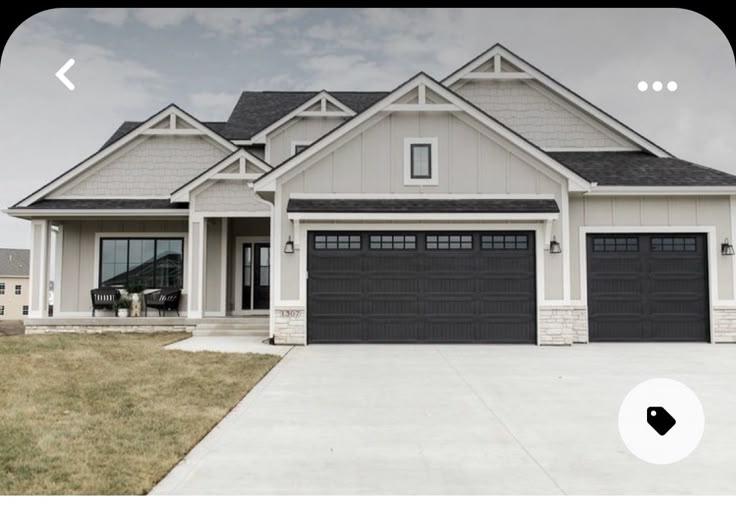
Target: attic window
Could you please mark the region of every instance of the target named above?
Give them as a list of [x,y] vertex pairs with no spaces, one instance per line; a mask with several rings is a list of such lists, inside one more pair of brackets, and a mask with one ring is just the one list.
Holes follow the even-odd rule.
[[438,142],[437,138],[404,138],[404,185],[438,185]]

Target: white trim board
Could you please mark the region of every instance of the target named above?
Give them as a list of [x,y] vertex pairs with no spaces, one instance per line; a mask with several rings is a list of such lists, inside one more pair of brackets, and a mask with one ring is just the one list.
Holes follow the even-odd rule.
[[610,233],[638,234],[657,233],[705,233],[708,251],[709,316],[709,326],[710,342],[714,343],[714,306],[722,305],[719,295],[718,276],[718,257],[720,250],[715,226],[580,226],[579,234],[580,301],[584,306],[588,306],[587,277],[587,234]]
[[133,217],[146,216],[156,217],[163,216],[189,216],[189,209],[147,209],[125,210],[101,209],[68,209],[64,210],[56,209],[7,209],[2,211],[13,217],[47,217],[51,218],[62,217],[86,217],[93,218],[97,217],[114,216],[118,217],[127,216],[135,216]]
[[477,221],[485,222],[514,221],[528,222],[558,220],[560,213],[312,213],[292,212],[287,214],[288,219],[293,221],[306,222],[322,221],[331,222],[371,221],[378,222],[463,222]]
[[175,105],[171,104],[153,116],[113,143],[87,158],[59,177],[28,196],[16,204],[16,206],[26,206],[42,198],[62,186],[119,149],[125,146],[156,124],[173,115],[192,125],[201,132],[203,136],[207,137],[231,151],[235,151],[237,147],[228,140],[221,136]]
[[307,167],[306,161],[316,159],[316,155],[334,143],[345,137],[348,132],[366,123],[373,117],[380,117],[380,113],[389,114],[385,112],[385,108],[414,89],[422,85],[448,102],[459,107],[461,111],[538,161],[557,172],[566,179],[572,190],[585,191],[590,189],[590,183],[558,162],[538,147],[524,139],[504,125],[490,117],[464,99],[435,81],[425,73],[420,73],[402,85],[357,116],[345,122],[317,141],[305,150],[284,162],[272,171],[257,180],[254,184],[256,191],[275,191],[274,181],[283,177],[296,167]]
[[537,199],[544,200],[555,199],[555,195],[550,193],[538,194],[484,194],[480,193],[474,194],[444,193],[309,193],[296,192],[288,194],[290,199],[309,199],[326,200],[336,199],[347,200],[351,199],[360,200],[470,200],[495,200],[499,199],[518,200],[533,200]]
[[626,196],[639,195],[645,196],[650,195],[736,195],[736,186],[611,186],[593,185],[590,191],[583,194],[586,196],[611,196],[624,195]]
[[582,110],[638,146],[660,157],[671,157],[669,153],[589,102],[504,47],[500,44],[496,44],[458,69],[443,80],[442,84],[449,87],[461,80],[474,69],[492,59],[498,55],[529,75],[537,81],[564,98]]

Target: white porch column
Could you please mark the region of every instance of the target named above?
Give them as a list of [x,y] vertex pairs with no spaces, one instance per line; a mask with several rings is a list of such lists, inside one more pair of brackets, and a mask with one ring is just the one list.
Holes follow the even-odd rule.
[[51,226],[48,220],[36,219],[31,220],[31,240],[29,294],[29,312],[28,316],[31,318],[44,318],[48,317],[48,301],[49,273],[51,242]]
[[204,298],[205,245],[206,237],[206,230],[204,218],[191,217],[189,223],[188,257],[189,259],[187,264],[188,272],[188,318],[203,318]]

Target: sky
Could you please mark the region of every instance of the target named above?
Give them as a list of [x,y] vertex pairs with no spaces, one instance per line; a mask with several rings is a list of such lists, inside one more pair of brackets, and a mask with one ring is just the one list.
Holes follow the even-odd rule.
[[[172,101],[203,121],[226,120],[241,90],[390,90],[421,70],[440,80],[497,41],[678,157],[736,174],[736,68],[732,47],[717,26],[697,13],[676,9],[410,9],[54,9],[37,14],[18,27],[8,41],[0,60],[0,208],[5,209],[96,151],[124,120],[143,120]],[[0,215],[0,247],[28,247],[30,226],[27,221]],[[639,92],[638,81],[677,81],[677,92]],[[71,57],[77,61],[67,74],[77,88],[70,92],[53,75]]]

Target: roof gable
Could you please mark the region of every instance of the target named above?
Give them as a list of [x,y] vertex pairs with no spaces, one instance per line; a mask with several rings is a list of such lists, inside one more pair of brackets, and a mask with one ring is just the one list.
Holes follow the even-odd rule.
[[[253,136],[281,119],[320,93],[316,91],[245,91],[240,96],[227,121],[227,130],[228,138],[237,140],[241,142],[250,140]],[[356,113],[360,113],[381,98],[385,96],[388,92],[357,92],[329,91],[328,94],[348,108]]]
[[293,119],[304,117],[334,117],[347,118],[355,116],[356,112],[351,109],[325,91],[321,91],[290,112],[253,135],[251,139],[253,143],[265,143],[268,134],[276,130]]
[[100,161],[127,146],[134,140],[154,136],[196,136],[205,137],[228,150],[234,151],[238,148],[225,138],[210,129],[193,117],[174,104],[170,104],[116,140],[89,157],[14,205],[13,207],[27,206],[53,192],[94,166]]
[[489,80],[504,81],[521,80],[541,85],[554,93],[624,138],[643,149],[661,157],[670,157],[670,153],[605,112],[500,44],[496,44],[473,59],[446,77],[442,82],[445,86],[454,87],[462,81],[473,80]]
[[398,87],[392,92],[362,113],[354,117],[323,136],[303,151],[285,161],[269,173],[262,176],[255,182],[256,191],[272,191],[275,180],[310,159],[354,129],[363,124],[376,115],[383,114],[407,112],[437,112],[466,113],[472,118],[526,152],[543,164],[564,177],[573,190],[584,190],[589,188],[589,183],[584,179],[555,160],[537,146],[515,132],[424,73],[419,73]]
[[171,202],[189,202],[191,193],[209,182],[214,182],[218,180],[239,181],[254,181],[265,173],[270,172],[271,167],[254,155],[242,148],[229,155],[214,165],[172,192],[170,198]]

